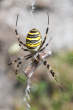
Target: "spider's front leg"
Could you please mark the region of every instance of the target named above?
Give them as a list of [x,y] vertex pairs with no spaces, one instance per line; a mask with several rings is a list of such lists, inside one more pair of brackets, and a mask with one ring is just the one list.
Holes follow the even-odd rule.
[[41,46],[42,48],[46,40],[48,34],[49,28],[49,15],[48,17],[48,27],[47,25],[45,36],[43,41],[39,49],[40,51],[41,48]]
[[44,47],[39,50],[40,53],[42,51],[45,50],[49,43],[47,43]]
[[[49,31],[49,16],[48,16],[48,25],[46,29],[46,35],[45,35],[44,39],[41,45],[39,50],[40,52],[42,51],[45,50],[46,47],[49,45],[49,46],[52,40],[52,37],[50,38],[48,43],[46,43],[46,45],[44,47],[43,46],[46,41],[46,38],[47,38],[48,32]],[[42,47],[43,47],[43,48]]]
[[48,44],[47,42],[46,45],[38,51],[40,51],[40,52],[46,49],[47,46],[51,44],[52,38],[52,36],[49,40]]
[[18,38],[19,46],[20,46],[22,50],[27,51],[28,51],[28,49],[24,49],[22,46],[28,47],[26,46],[27,45],[23,43],[20,39],[20,35],[18,34],[17,27],[18,19],[19,15],[17,15],[16,24],[16,28],[15,31],[17,40]]

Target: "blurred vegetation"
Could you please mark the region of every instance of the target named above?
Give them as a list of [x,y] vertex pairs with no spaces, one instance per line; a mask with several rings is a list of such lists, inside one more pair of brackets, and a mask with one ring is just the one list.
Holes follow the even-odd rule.
[[[57,86],[54,82],[51,81],[46,79],[45,77],[43,81],[41,77],[40,79],[41,79],[40,81],[37,77],[37,82],[35,82],[32,84],[31,93],[31,102],[30,102],[32,106],[31,109],[32,110],[66,110],[64,109],[69,110],[73,110],[73,51],[70,51],[66,52],[61,52],[57,54],[53,55],[54,56],[48,59],[51,64],[54,68],[59,74],[60,81],[63,83],[63,87],[64,89],[62,90],[59,88]],[[20,82],[22,81],[24,83],[26,79],[25,78],[24,76],[17,76],[17,78]],[[24,110],[25,108],[24,109],[24,104],[20,104],[22,105],[16,107],[16,110]],[[42,77],[42,75],[39,76]]]

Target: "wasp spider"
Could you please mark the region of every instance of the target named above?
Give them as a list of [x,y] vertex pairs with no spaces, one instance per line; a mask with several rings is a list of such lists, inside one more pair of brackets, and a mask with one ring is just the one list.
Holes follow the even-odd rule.
[[[20,38],[20,34],[19,36],[17,29],[17,25],[19,16],[18,14],[16,21],[16,27],[15,31],[17,39],[18,39],[19,45],[23,51],[28,51],[31,53],[23,57],[27,60],[31,58],[33,59],[32,62],[33,64],[33,61],[35,65],[35,63],[38,64],[39,62],[43,62],[43,63],[47,68],[49,70],[49,74],[50,72],[51,74],[54,78],[55,73],[51,68],[51,67],[44,58],[41,57],[42,54],[40,53],[44,53],[43,52],[48,45],[48,43],[47,43],[45,44],[47,37],[48,36],[49,26],[49,15],[48,18],[48,27],[47,25],[45,36],[43,41],[42,38],[41,34],[38,29],[34,28],[29,31],[26,37],[26,43],[22,42]],[[18,58],[12,62],[9,63],[9,65],[14,64],[12,63],[19,62],[17,64],[16,75],[18,72],[19,68],[22,63],[22,59],[20,58]],[[45,45],[44,47],[44,43]]]

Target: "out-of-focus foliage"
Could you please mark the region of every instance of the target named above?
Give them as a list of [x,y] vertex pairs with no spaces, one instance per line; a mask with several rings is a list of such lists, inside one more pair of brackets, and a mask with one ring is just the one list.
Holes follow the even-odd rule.
[[68,53],[67,52],[66,58],[65,58],[67,62],[68,64],[69,62],[70,66],[73,66],[73,51]]
[[25,83],[27,78],[26,77],[26,76],[22,74],[23,75],[18,74],[17,76],[16,74],[16,79],[22,83]]

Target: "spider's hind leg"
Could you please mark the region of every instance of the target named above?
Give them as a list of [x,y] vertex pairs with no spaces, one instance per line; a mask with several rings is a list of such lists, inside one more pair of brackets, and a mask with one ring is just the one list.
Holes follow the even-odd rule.
[[16,60],[10,61],[8,63],[8,65],[11,65],[18,62],[21,58],[19,57],[15,59]]
[[[16,64],[16,69],[15,69],[15,73],[17,74],[18,73],[18,71],[21,64],[22,64],[22,60],[21,57],[18,57],[17,59],[14,60],[9,62],[8,65],[10,65],[10,66],[14,64]],[[17,64],[16,63],[17,63]]]
[[22,63],[22,61],[19,61],[17,64],[16,71],[15,69],[15,74],[18,74],[18,69],[19,71],[20,66]]
[[49,74],[50,72],[52,76],[56,82],[58,88],[62,91],[64,90],[64,86],[63,83],[59,82],[59,80],[57,78],[56,74],[51,67],[47,62],[48,61],[44,60],[43,63],[47,68],[49,70]]
[[56,74],[52,69],[50,65],[48,64],[46,60],[44,60],[43,63],[47,68],[49,71],[49,72],[52,76],[56,82],[58,87],[62,90],[64,90],[63,84],[62,83],[58,81]]

